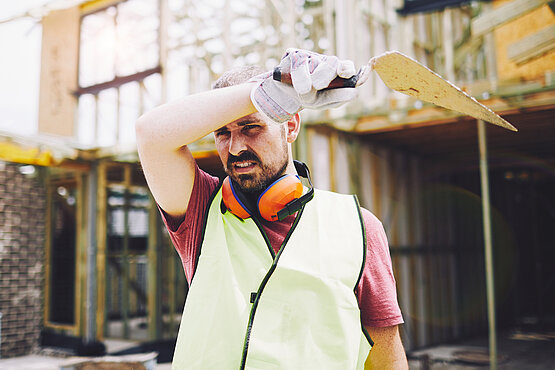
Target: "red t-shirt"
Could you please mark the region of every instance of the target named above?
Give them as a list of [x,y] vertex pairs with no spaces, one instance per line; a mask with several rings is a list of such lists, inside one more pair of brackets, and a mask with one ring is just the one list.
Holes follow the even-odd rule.
[[[369,211],[362,207],[362,214],[366,230],[367,244],[367,251],[365,267],[360,281],[355,291],[361,312],[361,319],[364,326],[377,327],[384,327],[404,323],[397,300],[395,284],[386,234],[380,221]],[[201,170],[197,166],[194,183],[187,211],[183,219],[176,219],[162,212],[163,218],[173,243],[182,261],[185,274],[189,284],[194,273],[195,265],[201,242],[204,219],[211,195],[218,185],[218,178],[212,176]],[[271,222],[263,220],[262,225],[276,253],[279,249],[294,220],[294,214],[281,221]]]

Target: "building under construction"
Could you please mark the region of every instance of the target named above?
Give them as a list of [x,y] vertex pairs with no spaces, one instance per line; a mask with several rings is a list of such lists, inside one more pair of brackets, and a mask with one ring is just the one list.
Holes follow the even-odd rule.
[[[498,329],[529,322],[542,323],[555,319],[555,273],[550,264],[555,258],[555,8],[549,1],[290,0],[95,0],[66,2],[54,1],[40,9],[42,36],[39,119],[37,135],[23,137],[9,134],[0,135],[0,358],[23,355],[44,344],[70,337],[86,343],[115,338],[143,341],[174,340],[188,289],[180,261],[168,238],[138,163],[134,137],[134,121],[144,112],[164,102],[207,89],[223,71],[238,65],[261,64],[269,70],[276,66],[285,48],[298,47],[353,60],[358,67],[387,50],[400,50],[459,86],[517,127],[517,134],[489,124],[481,137],[486,139],[491,212],[486,216],[492,232],[495,317]],[[373,74],[354,103],[325,112],[303,111],[303,128],[294,148],[295,156],[309,164],[316,188],[357,194],[362,205],[381,219],[388,235],[400,303],[405,322],[401,330],[407,351],[488,332],[488,319],[482,197],[478,123],[475,119],[425,103],[389,89]],[[201,168],[217,176],[224,175],[210,135],[190,146]]]

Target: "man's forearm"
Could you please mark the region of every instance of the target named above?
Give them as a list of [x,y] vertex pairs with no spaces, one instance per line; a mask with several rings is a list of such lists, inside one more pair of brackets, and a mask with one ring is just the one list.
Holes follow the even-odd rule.
[[160,106],[146,113],[138,119],[136,126],[136,139],[138,152],[145,177],[157,203],[167,213],[175,217],[181,217],[186,211],[194,182],[195,162],[191,153],[188,149],[187,145],[207,135],[217,129],[235,120],[255,112],[250,99],[251,84],[243,84],[214,90],[188,96]]
[[188,96],[160,106],[146,113],[137,120],[137,141],[141,143],[150,142],[162,142],[165,149],[176,150],[184,145],[194,142],[228,123],[256,111],[250,99],[251,84],[243,84],[214,90]]
[[382,345],[376,344],[371,350],[368,358],[365,365],[365,369],[388,369],[403,370],[408,369],[408,365],[405,352],[402,347],[398,348],[388,348]]
[[403,370],[408,369],[408,365],[406,356],[397,326],[389,326],[391,327],[377,328],[366,327],[366,328],[374,342],[374,345],[371,350],[365,364],[365,369],[382,369]]

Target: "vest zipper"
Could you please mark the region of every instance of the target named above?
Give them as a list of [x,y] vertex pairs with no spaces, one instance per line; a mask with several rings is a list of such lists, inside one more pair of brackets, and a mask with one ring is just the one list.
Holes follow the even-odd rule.
[[298,223],[304,210],[304,205],[299,211],[290,229],[283,242],[277,255],[273,255],[275,254],[267,236],[257,218],[252,216],[252,218],[262,234],[267,245],[272,253],[273,258],[273,262],[270,268],[260,284],[256,294],[256,297],[252,305],[245,337],[240,369],[245,369],[250,337],[256,311],[262,293],[266,285],[276,268],[280,257],[286,245]]

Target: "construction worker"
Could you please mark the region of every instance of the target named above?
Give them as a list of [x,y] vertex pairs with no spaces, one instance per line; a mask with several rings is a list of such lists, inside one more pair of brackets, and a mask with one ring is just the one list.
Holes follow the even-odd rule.
[[[325,89],[335,77],[350,78],[357,72],[352,62],[299,49],[288,49],[278,67],[284,77],[290,75],[293,84],[276,81],[272,73],[253,67],[247,67],[225,73],[210,91],[194,94],[156,108],[140,117],[136,126],[138,150],[146,178],[183,265],[189,288],[173,359],[173,369],[361,369],[366,361],[376,368],[407,369],[407,362],[397,326],[403,322],[397,299],[386,235],[379,220],[367,210],[359,208],[356,197],[312,189],[307,166],[293,160],[291,145],[298,137],[301,121],[298,113],[304,108],[324,109],[350,102],[357,94],[357,88]],[[213,132],[218,153],[228,177],[221,181],[199,169],[187,145]],[[362,69],[358,76],[358,87],[367,79],[368,69]]]

